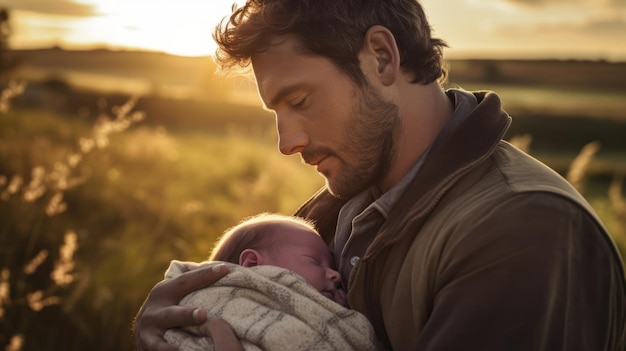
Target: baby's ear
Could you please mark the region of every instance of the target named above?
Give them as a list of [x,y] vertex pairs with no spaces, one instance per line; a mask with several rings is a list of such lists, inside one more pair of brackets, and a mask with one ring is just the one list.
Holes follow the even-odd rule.
[[239,264],[242,266],[247,267],[251,267],[256,266],[261,264],[262,258],[261,254],[257,251],[253,249],[245,249],[240,255],[239,260]]

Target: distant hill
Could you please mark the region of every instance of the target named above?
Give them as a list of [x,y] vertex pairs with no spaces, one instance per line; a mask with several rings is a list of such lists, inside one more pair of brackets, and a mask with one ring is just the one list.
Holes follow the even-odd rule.
[[615,63],[603,61],[557,60],[454,60],[450,61],[450,82],[478,82],[502,84],[566,88],[588,90],[616,90],[626,92],[626,62]]
[[99,50],[70,51],[59,48],[50,48],[48,49],[18,50],[12,50],[11,54],[23,65],[53,69],[69,69],[83,71],[119,73],[142,76],[165,75],[189,77],[200,72],[215,72],[216,67],[211,57],[184,57],[155,52]]
[[216,74],[216,66],[211,57],[183,57],[154,52],[140,52],[101,50],[71,51],[58,48],[31,50],[14,50],[10,53],[18,60],[18,68],[12,76],[29,81],[61,80],[66,81],[72,86],[110,92],[115,91],[129,93],[136,93],[141,95],[165,92],[170,95],[184,95],[201,90],[213,92],[206,97],[216,94],[222,97],[225,90],[231,90],[233,82],[229,83],[222,77]]
[[[200,77],[215,79],[216,66],[210,56],[198,57],[185,57],[156,52],[97,50],[71,51],[57,48],[30,50],[13,50],[12,53],[19,61],[23,65],[51,70],[68,70],[101,74],[118,75],[178,83],[194,82]],[[613,89],[626,91],[626,62],[614,63],[603,61],[563,60],[497,60],[475,59],[455,59],[448,61],[450,68],[450,82],[486,82],[550,86],[554,85],[598,89]]]

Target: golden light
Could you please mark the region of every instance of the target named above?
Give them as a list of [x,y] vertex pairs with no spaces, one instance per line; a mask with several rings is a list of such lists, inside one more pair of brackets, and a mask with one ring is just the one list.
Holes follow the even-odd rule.
[[215,49],[215,44],[211,36],[214,27],[224,16],[230,13],[233,0],[95,0],[96,12],[104,14],[103,18],[111,25],[107,28],[101,28],[103,32],[111,33],[112,26],[116,29],[115,38],[123,39],[124,44],[139,48],[158,50],[173,54],[194,56],[212,54]]
[[[215,26],[222,18],[230,13],[234,0],[82,0],[81,3],[92,6],[94,16],[72,19],[70,29],[64,35],[62,45],[69,46],[105,46],[115,48],[152,50],[166,52],[172,54],[190,56],[211,55],[216,47],[211,35]],[[69,23],[65,17],[63,23]]]
[[[244,0],[56,0],[54,7],[50,1],[0,0],[6,6],[12,10],[13,30],[11,45],[16,48],[37,48],[58,45],[68,49],[110,48],[115,49],[160,51],[178,55],[193,56],[214,54],[215,44],[211,35],[216,24],[225,16],[229,15],[233,3],[241,4]],[[489,0],[421,0],[437,36],[446,40],[451,45],[446,54],[457,54],[463,57],[489,57],[519,55],[545,57],[576,57],[624,60],[626,53],[623,44],[623,21],[626,16],[626,9],[613,2],[601,0],[602,6],[586,2],[534,2],[533,6],[526,6],[523,1]]]

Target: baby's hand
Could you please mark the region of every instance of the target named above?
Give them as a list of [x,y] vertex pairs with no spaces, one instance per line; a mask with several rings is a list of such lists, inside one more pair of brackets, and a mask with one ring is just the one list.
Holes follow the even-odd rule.
[[348,307],[347,298],[347,296],[344,290],[342,289],[336,289],[333,297],[334,301],[341,305],[345,307]]

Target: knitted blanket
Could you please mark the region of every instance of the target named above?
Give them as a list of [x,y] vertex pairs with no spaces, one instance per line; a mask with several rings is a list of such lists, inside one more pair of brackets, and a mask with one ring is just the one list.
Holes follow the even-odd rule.
[[[221,262],[228,265],[230,273],[211,286],[191,293],[181,300],[180,305],[201,307],[207,310],[209,317],[222,318],[230,324],[245,350],[377,350],[377,343],[374,331],[366,317],[359,313],[341,306],[320,293],[294,272],[274,266],[257,266],[249,268]],[[170,329],[165,334],[165,339],[182,351],[202,351],[214,349],[211,339],[199,335],[196,326],[183,329]],[[189,262],[172,261],[164,278],[170,279],[192,269],[218,263],[214,262],[193,263]]]

